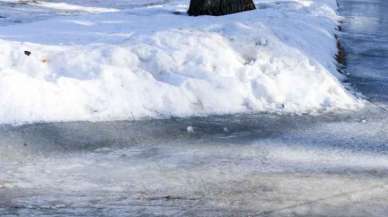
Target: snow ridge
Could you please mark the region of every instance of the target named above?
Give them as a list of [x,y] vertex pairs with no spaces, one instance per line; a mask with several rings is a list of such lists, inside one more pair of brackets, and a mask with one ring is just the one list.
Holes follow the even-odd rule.
[[[182,1],[174,1],[161,5],[125,10],[110,10],[105,13],[61,16],[46,20],[0,27],[0,123],[23,123],[27,122],[87,120],[91,121],[136,119],[149,117],[160,118],[171,116],[184,116],[251,112],[310,113],[360,108],[363,103],[349,92],[340,81],[343,77],[337,73],[335,60],[336,46],[334,34],[338,19],[335,12],[335,0],[296,1],[282,2],[269,0],[258,4],[258,10],[221,17],[190,17],[173,13],[187,7]],[[23,51],[31,51],[29,56]]]

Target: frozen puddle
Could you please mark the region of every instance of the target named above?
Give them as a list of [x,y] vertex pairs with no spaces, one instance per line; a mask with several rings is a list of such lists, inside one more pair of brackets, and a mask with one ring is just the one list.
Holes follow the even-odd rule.
[[60,216],[125,216],[130,215],[161,216],[232,216],[239,215],[280,216],[384,216],[387,211],[388,179],[386,168],[388,164],[387,148],[387,119],[381,120],[378,110],[371,110],[355,114],[329,115],[316,117],[306,116],[248,115],[136,122],[79,123],[38,124],[15,127],[2,127],[1,132],[1,161],[0,214],[14,216],[47,215]]

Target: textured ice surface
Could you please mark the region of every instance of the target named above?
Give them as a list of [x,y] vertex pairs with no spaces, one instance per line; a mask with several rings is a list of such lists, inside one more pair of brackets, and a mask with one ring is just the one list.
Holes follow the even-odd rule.
[[[37,124],[15,127],[3,127],[0,131],[1,162],[0,213],[25,216],[37,215],[74,216],[119,216],[136,215],[157,216],[161,215],[188,216],[239,216],[243,215],[278,216],[384,216],[387,211],[387,190],[388,138],[387,119],[382,119],[378,107],[355,114],[327,115],[318,117],[304,116],[255,115],[209,117],[190,119],[177,119],[134,122],[64,123]],[[195,132],[186,132],[189,125]]]

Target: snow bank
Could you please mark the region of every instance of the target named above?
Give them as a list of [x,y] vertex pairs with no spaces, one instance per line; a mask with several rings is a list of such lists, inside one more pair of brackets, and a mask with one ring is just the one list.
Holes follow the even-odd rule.
[[[361,102],[349,93],[339,81],[341,77],[336,71],[335,59],[336,45],[334,36],[337,19],[335,12],[335,0],[317,0],[313,1],[299,0],[286,2],[270,0],[257,2],[258,10],[221,17],[190,17],[172,12],[185,10],[187,2],[178,1],[152,6],[149,0],[141,9],[113,10],[109,13],[56,16],[46,20],[0,27],[0,123],[12,123],[46,121],[90,120],[95,121],[128,119],[150,117],[183,116],[251,112],[285,112],[298,113],[355,109],[361,106]],[[24,51],[30,51],[31,55],[25,55]]]

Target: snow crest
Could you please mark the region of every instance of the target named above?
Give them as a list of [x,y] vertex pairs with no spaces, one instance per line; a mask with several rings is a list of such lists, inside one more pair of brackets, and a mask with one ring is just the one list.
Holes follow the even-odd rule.
[[338,19],[333,8],[335,0],[317,0],[287,2],[267,1],[257,4],[258,10],[221,17],[190,17],[172,11],[181,11],[188,6],[177,0],[164,4],[124,10],[112,10],[107,13],[58,16],[49,19],[0,27],[0,123],[87,120],[91,121],[135,119],[148,117],[157,118],[172,116],[182,116],[252,112],[266,112],[309,113],[359,108],[363,104],[339,82],[343,78],[337,73],[335,60],[336,48],[335,29]]

